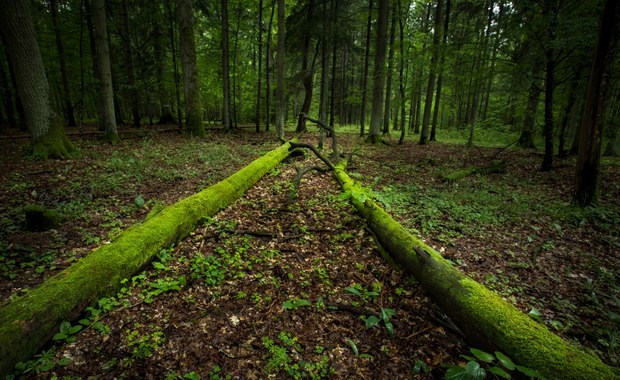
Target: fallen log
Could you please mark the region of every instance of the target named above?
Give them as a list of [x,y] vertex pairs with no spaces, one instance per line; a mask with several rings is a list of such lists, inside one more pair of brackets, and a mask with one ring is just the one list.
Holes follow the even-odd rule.
[[494,161],[491,165],[481,167],[479,166],[470,166],[466,168],[451,172],[442,176],[443,180],[447,182],[455,182],[459,180],[468,176],[476,173],[483,174],[506,173],[506,161]]
[[620,369],[606,365],[594,354],[575,344],[565,341],[482,285],[462,273],[454,267],[435,250],[411,234],[371,199],[372,198],[345,173],[343,165],[335,167],[334,173],[344,191],[349,194],[352,202],[359,212],[365,219],[381,245],[398,264],[415,277],[433,299],[466,336],[470,344],[491,351],[499,351],[510,356],[518,364],[537,370],[546,377],[553,379],[620,379]]
[[12,372],[16,363],[27,359],[36,352],[56,333],[61,322],[75,319],[85,307],[104,296],[114,294],[119,290],[121,280],[130,277],[148,264],[161,248],[167,247],[189,234],[202,218],[215,214],[240,196],[289,154],[290,142],[264,155],[229,177],[202,191],[167,207],[141,224],[127,229],[115,242],[100,247],[73,265],[47,280],[41,285],[0,308],[0,377]]

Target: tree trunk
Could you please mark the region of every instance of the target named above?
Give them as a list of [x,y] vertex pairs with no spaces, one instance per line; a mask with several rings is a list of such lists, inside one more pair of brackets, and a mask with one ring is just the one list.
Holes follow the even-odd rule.
[[575,178],[575,191],[574,200],[579,206],[584,207],[591,205],[598,205],[599,198],[600,164],[601,147],[604,129],[606,98],[609,86],[609,77],[613,60],[614,47],[617,41],[618,23],[620,16],[620,6],[616,0],[606,0],[599,29],[599,34],[587,92],[580,134],[580,144],[577,158]]
[[174,74],[175,90],[176,105],[177,115],[177,121],[180,127],[183,128],[182,118],[182,114],[180,82],[180,77],[179,73],[177,57],[176,40],[174,31],[173,16],[170,4],[170,2],[165,2],[167,9],[169,25],[169,34],[172,57]]
[[161,25],[157,25],[155,31],[155,40],[154,47],[157,69],[156,67],[158,100],[160,108],[160,120],[156,123],[161,124],[165,124],[174,122],[174,119],[172,115],[172,109],[170,103],[170,97],[166,88],[165,82],[166,62],[162,41],[163,35],[163,28]]
[[380,134],[382,122],[384,101],[386,45],[387,39],[387,28],[389,12],[389,0],[379,0],[379,11],[377,23],[377,37],[375,50],[373,80],[373,92],[370,129],[368,137],[366,141],[372,143],[378,143],[380,140]]
[[438,68],[439,72],[437,80],[437,86],[433,114],[433,118],[429,141],[436,141],[436,132],[438,124],[438,118],[443,82],[443,77],[445,61],[445,51],[447,44],[447,40],[451,7],[451,0],[446,0],[446,8],[443,27],[442,40],[440,47],[440,60]]
[[0,375],[4,376],[12,371],[15,363],[26,360],[45,344],[58,330],[58,326],[64,321],[70,321],[78,317],[85,307],[102,297],[115,295],[124,279],[130,277],[150,262],[158,252],[188,235],[204,217],[213,215],[234,201],[289,154],[290,143],[287,143],[259,158],[229,177],[206,189],[166,208],[151,218],[123,232],[113,243],[102,246],[59,274],[49,279],[23,296],[0,308]]
[[50,0],[50,13],[52,17],[52,21],[54,32],[62,81],[63,93],[65,108],[65,117],[68,126],[73,127],[77,126],[75,119],[73,105],[72,101],[65,56],[61,33],[58,23],[58,9],[57,0]]
[[383,121],[383,130],[382,132],[384,136],[389,136],[389,133],[391,118],[392,83],[394,62],[394,57],[395,27],[398,8],[393,5],[392,10],[390,28],[388,60],[386,92]]
[[129,93],[131,101],[132,116],[133,122],[133,127],[140,128],[141,120],[138,89],[135,78],[135,68],[131,38],[129,18],[129,13],[128,0],[122,0],[121,4],[122,10],[122,37],[125,50],[125,54],[127,78],[127,84],[129,88]]
[[194,31],[194,21],[192,0],[177,0],[177,16],[179,24],[179,30],[181,57],[183,69],[183,73],[185,96],[185,105],[186,129],[189,134],[193,136],[204,137],[205,133],[202,117],[198,77]]
[[[301,113],[307,114],[309,113],[312,100],[313,90],[314,64],[309,66],[309,58],[311,37],[309,33],[306,33],[304,37],[304,43],[302,55],[302,68],[301,70],[302,82],[304,89],[304,99],[302,104]],[[313,16],[314,0],[308,0],[308,11],[306,20],[309,26],[312,22]],[[298,123],[296,131],[298,133],[306,131],[306,119],[300,115],[298,119]]]
[[[351,196],[350,200],[367,222],[377,241],[397,264],[403,267],[406,272],[414,276],[430,296],[467,337],[469,345],[492,351],[497,350],[511,357],[516,363],[537,370],[548,378],[571,379],[614,379],[620,377],[620,369],[609,367],[586,350],[564,340],[551,332],[542,324],[535,321],[499,296],[482,285],[463,274],[431,247],[412,235],[374,202],[370,196]],[[350,194],[366,194],[361,186],[353,182],[341,167],[337,167],[334,172],[344,191]]]
[[544,154],[541,166],[541,172],[551,171],[553,166],[554,144],[553,138],[554,128],[553,112],[554,100],[555,76],[555,54],[556,50],[555,46],[558,9],[558,5],[555,0],[545,0],[543,8],[543,17],[548,21],[546,37],[545,54],[545,99],[544,103],[545,107],[544,114]]
[[223,110],[222,117],[223,127],[225,131],[229,131],[231,128],[230,113],[230,103],[231,105],[230,92],[229,55],[229,44],[228,8],[228,0],[221,0],[221,7],[222,15],[221,19],[222,29],[222,67],[223,101]]
[[536,122],[536,115],[538,107],[541,88],[538,78],[537,78],[540,72],[539,66],[537,65],[533,68],[531,83],[528,92],[528,99],[527,103],[521,131],[518,143],[518,146],[529,149],[534,148],[534,137]]
[[442,8],[443,0],[437,1],[434,19],[433,48],[429,73],[429,77],[425,100],[424,114],[423,119],[419,142],[422,145],[427,143],[429,133],[430,117],[431,113],[434,89],[436,78],[437,67],[441,38],[441,30]]
[[266,51],[266,102],[265,106],[266,110],[266,131],[269,131],[270,127],[271,115],[271,107],[270,103],[271,95],[271,83],[270,79],[271,67],[271,51],[272,31],[273,21],[275,10],[275,1],[277,0],[272,0],[272,3],[270,19],[268,27],[268,33]]
[[372,15],[373,0],[369,0],[368,5],[367,26],[366,31],[365,54],[364,63],[362,85],[362,99],[360,121],[360,136],[363,136],[365,133],[366,109],[367,105],[367,96],[368,78],[370,50],[371,33]]
[[119,139],[117,129],[114,102],[114,98],[110,60],[108,42],[107,26],[104,0],[92,0],[93,16],[94,34],[97,57],[97,63],[99,86],[99,93],[100,99],[99,104],[101,108],[100,113],[100,127],[104,132],[104,140],[112,144],[118,143]]
[[262,85],[262,71],[263,53],[262,49],[263,39],[262,35],[263,31],[263,0],[259,0],[258,30],[258,58],[257,81],[257,96],[256,100],[255,121],[255,132],[258,133],[260,132],[261,107]]
[[51,107],[49,83],[46,77],[42,59],[38,46],[33,22],[29,12],[29,3],[25,0],[0,0],[0,26],[0,32],[13,68],[17,91],[22,102],[25,113],[25,121],[31,136],[32,149],[35,157],[40,159],[55,158],[67,158],[72,154],[73,147],[67,138],[63,128],[55,117]]
[[285,44],[286,28],[285,5],[285,0],[277,0],[278,6],[278,38],[277,61],[277,91],[276,95],[277,99],[276,126],[277,136],[280,140],[284,138],[284,133],[287,107],[285,95]]

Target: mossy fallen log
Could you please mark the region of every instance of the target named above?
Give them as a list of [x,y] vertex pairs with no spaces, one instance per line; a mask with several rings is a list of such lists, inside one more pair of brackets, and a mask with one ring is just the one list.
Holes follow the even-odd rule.
[[620,379],[620,369],[608,366],[597,357],[583,348],[562,339],[482,285],[463,274],[446,260],[435,250],[411,234],[371,199],[358,184],[354,183],[341,166],[337,166],[334,172],[344,191],[350,194],[351,201],[365,219],[381,245],[399,265],[415,277],[439,306],[466,335],[470,344],[493,351],[499,351],[511,357],[520,365],[535,369],[550,379]]
[[120,281],[131,276],[149,263],[157,252],[189,234],[201,219],[214,214],[235,200],[289,154],[290,143],[287,143],[257,159],[231,176],[212,186],[164,209],[141,224],[128,229],[113,243],[102,246],[71,266],[21,297],[0,308],[0,377],[11,373],[16,363],[30,357],[54,335],[62,321],[75,319],[87,305],[104,296],[114,294],[120,287]]
[[493,161],[491,165],[485,166],[470,166],[466,168],[451,172],[446,174],[442,176],[442,179],[447,182],[455,182],[468,176],[477,173],[481,174],[485,174],[504,173],[506,170],[506,161]]

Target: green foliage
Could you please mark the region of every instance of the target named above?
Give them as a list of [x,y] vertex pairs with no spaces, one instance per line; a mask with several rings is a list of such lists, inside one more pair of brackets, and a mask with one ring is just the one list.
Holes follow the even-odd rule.
[[268,352],[264,369],[268,375],[275,375],[283,371],[290,377],[296,379],[308,378],[313,379],[322,379],[330,377],[334,373],[334,369],[330,365],[328,355],[322,355],[317,362],[303,360],[295,361],[291,357],[289,353],[295,352],[298,357],[302,352],[302,348],[298,342],[298,338],[291,335],[283,331],[278,334],[279,344],[268,337],[263,337],[262,341],[264,346]]
[[390,322],[390,318],[396,314],[394,310],[389,308],[381,308],[380,312],[379,317],[372,315],[367,317],[365,324],[366,328],[369,329],[378,325],[382,322],[391,338],[395,336],[393,324]]
[[69,343],[75,341],[75,335],[82,329],[81,325],[72,326],[70,322],[64,320],[59,327],[59,332],[54,335],[52,339],[56,341],[63,341]]
[[156,349],[162,346],[166,339],[164,333],[156,326],[154,331],[150,333],[143,333],[140,328],[144,326],[136,324],[136,330],[128,330],[127,335],[125,339],[127,347],[131,349],[132,357],[135,359],[144,359],[150,357]]
[[379,296],[380,292],[374,289],[370,290],[365,289],[362,285],[356,283],[349,287],[345,288],[345,291],[349,293],[359,297],[366,303],[370,302]]
[[213,255],[206,256],[199,254],[192,258],[190,267],[193,279],[202,279],[204,283],[210,286],[215,286],[220,284],[225,280],[226,269],[223,264],[221,259]]
[[286,310],[295,310],[305,306],[310,306],[313,304],[307,300],[303,299],[293,298],[295,299],[291,299],[284,302],[282,307]]
[[373,356],[369,354],[363,353],[360,354],[359,350],[356,343],[352,340],[348,338],[346,340],[347,343],[351,348],[355,356],[364,359],[373,359]]
[[50,371],[57,366],[65,366],[70,363],[70,359],[65,357],[57,361],[55,359],[55,348],[50,348],[49,350],[45,350],[38,354],[34,355],[33,359],[24,362],[20,362],[15,365],[15,373],[6,377],[6,380],[10,380],[33,374],[39,375],[39,374]]
[[487,378],[487,372],[492,374],[494,378],[510,379],[513,378],[512,371],[518,371],[514,374],[518,378],[524,375],[529,378],[540,379],[545,379],[538,372],[532,369],[514,364],[510,358],[501,352],[497,351],[493,354],[474,348],[470,348],[470,353],[474,356],[464,355],[460,356],[468,361],[460,365],[454,365],[448,366],[445,376],[445,380],[481,380]]

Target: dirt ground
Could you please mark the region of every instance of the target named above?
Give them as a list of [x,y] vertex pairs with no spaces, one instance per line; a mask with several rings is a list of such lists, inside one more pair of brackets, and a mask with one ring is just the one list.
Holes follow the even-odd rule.
[[[264,177],[240,199],[214,217],[206,219],[188,238],[162,251],[149,269],[127,281],[119,295],[101,300],[84,313],[81,332],[53,342],[23,368],[28,378],[240,378],[244,379],[281,378],[443,378],[446,366],[460,363],[470,347],[414,280],[386,262],[362,220],[348,203],[330,173],[311,172],[304,176],[295,197],[292,182],[299,168],[321,163],[310,155],[289,158]],[[574,162],[564,159],[551,174],[538,172],[540,157],[532,152],[513,149],[474,148],[436,143],[421,147],[410,140],[403,145],[364,146],[357,150],[348,172],[378,195],[392,215],[438,250],[463,271],[488,286],[527,313],[534,309],[533,316],[561,335],[596,351],[608,364],[617,365],[620,251],[618,221],[620,206],[620,166],[603,165],[602,208],[581,213],[569,207]],[[0,162],[0,302],[8,302],[118,235],[124,228],[141,221],[156,204],[170,204],[214,183],[278,145],[269,134],[211,132],[206,141],[191,141],[175,132],[162,132],[125,140],[118,146],[101,145],[90,137],[72,137],[82,152],[72,160],[39,162],[23,159],[25,140],[0,139],[4,154]],[[38,233],[24,230],[23,206],[36,203],[61,211],[62,221],[58,228]],[[471,165],[486,166],[493,158],[507,161],[506,173],[471,176],[453,184],[442,180],[442,174]],[[351,152],[356,143],[356,136],[340,136],[342,151]],[[498,203],[497,210],[477,206],[480,194]],[[366,328],[370,316],[387,317],[374,327]],[[448,204],[437,195],[456,197]],[[314,134],[303,138],[314,143]]]

